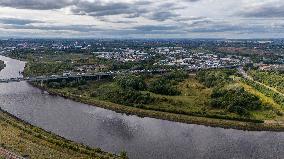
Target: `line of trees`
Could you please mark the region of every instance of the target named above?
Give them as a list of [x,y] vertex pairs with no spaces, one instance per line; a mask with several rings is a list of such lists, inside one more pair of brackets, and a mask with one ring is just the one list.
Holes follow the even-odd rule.
[[262,71],[254,70],[249,72],[250,74],[253,78],[255,80],[270,86],[275,88],[279,91],[283,93],[284,93],[284,74],[279,72],[274,72]]
[[28,63],[25,69],[24,74],[27,76],[35,76],[48,75],[62,73],[67,70],[72,70],[74,67],[71,63],[67,62],[31,62],[29,63]]
[[264,86],[253,81],[245,79],[243,79],[243,83],[244,82],[253,87],[260,92],[267,96],[272,98],[275,102],[283,106],[284,108],[284,96]]
[[46,83],[47,87],[51,88],[58,89],[66,87],[78,87],[78,89],[84,89],[85,86],[86,88],[87,81],[82,79],[78,80],[68,80],[62,79],[64,80],[55,80],[49,81]]

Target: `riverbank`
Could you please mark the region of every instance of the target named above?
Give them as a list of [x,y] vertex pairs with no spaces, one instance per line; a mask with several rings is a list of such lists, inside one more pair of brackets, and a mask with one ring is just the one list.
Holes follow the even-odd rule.
[[207,126],[224,128],[229,129],[233,129],[253,131],[277,131],[281,132],[284,131],[284,126],[277,124],[270,124],[262,123],[258,121],[254,122],[247,122],[231,120],[220,119],[203,117],[194,116],[164,112],[159,111],[142,109],[138,108],[121,105],[109,102],[103,101],[88,97],[84,96],[79,96],[72,94],[60,91],[60,89],[52,89],[43,87],[30,83],[32,85],[40,89],[44,90],[48,92],[52,95],[56,95],[73,100],[79,102],[99,107],[106,109],[112,110],[118,113],[123,113],[131,115],[136,115],[140,117],[149,117],[159,119],[184,123],[193,124],[203,125]]
[[6,66],[4,61],[0,60],[0,71],[6,67],[4,66]]
[[20,156],[27,158],[35,159],[44,158],[60,159],[83,158],[106,158],[111,159],[120,158],[120,157],[103,151],[99,148],[95,149],[67,140],[54,134],[48,132],[42,129],[31,125],[19,119],[0,109],[0,147],[10,151]]

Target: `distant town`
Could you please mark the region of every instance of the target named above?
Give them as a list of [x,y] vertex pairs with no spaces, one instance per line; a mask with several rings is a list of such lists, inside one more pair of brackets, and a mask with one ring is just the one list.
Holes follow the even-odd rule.
[[[130,64],[132,66],[119,69],[112,69],[105,63],[97,64],[88,63],[84,62],[72,61],[75,65],[72,70],[63,70],[64,75],[75,74],[75,75],[86,74],[91,74],[104,71],[143,71],[157,69],[166,69],[177,68],[189,71],[195,71],[204,69],[225,68],[234,68],[240,66],[253,66],[257,67],[261,70],[284,70],[283,40],[110,40],[70,40],[66,39],[48,40],[39,40],[25,39],[26,40],[15,39],[1,40],[0,47],[0,53],[21,59],[25,59],[29,56],[37,60],[43,59],[48,55],[49,57],[53,56],[71,54],[77,54],[88,55],[84,58],[93,57],[108,61],[115,61],[124,65]],[[136,66],[137,63],[147,63],[151,65],[146,68]],[[56,59],[58,63],[66,61],[66,59]]]

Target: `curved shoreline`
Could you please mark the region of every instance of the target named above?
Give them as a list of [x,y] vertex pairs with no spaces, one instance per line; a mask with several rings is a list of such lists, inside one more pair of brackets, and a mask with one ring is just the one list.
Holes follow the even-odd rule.
[[213,118],[193,116],[178,114],[171,113],[159,111],[142,109],[138,108],[121,105],[113,103],[94,99],[90,100],[86,98],[77,96],[70,94],[65,94],[45,88],[41,87],[30,82],[28,83],[37,88],[47,92],[52,95],[56,95],[78,102],[86,104],[93,106],[102,108],[129,115],[136,115],[140,117],[147,117],[182,123],[193,124],[220,128],[231,129],[251,131],[267,131],[284,132],[284,125],[269,124],[261,123],[245,122],[233,120],[229,120]]
[[111,158],[121,158],[118,155],[109,153],[104,151],[99,148],[92,148],[83,144],[72,141],[60,136],[36,126],[32,125],[31,124],[4,110],[0,108],[0,112],[2,115],[0,114],[0,119],[10,125],[18,129],[23,131],[23,132],[32,136],[40,140],[43,140],[49,143],[67,150],[74,151],[79,153],[84,154],[92,158],[92,157]]

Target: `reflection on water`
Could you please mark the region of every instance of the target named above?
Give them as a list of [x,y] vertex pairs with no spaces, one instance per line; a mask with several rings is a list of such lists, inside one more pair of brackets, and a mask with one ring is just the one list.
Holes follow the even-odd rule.
[[[53,132],[68,139],[96,147],[101,147],[103,150],[118,153],[123,150],[126,150],[131,158],[156,158],[162,159],[167,158],[169,159],[176,158],[180,159],[185,158],[215,158],[217,159],[224,158],[284,158],[284,133],[268,132],[251,132],[218,128],[214,128],[196,125],[178,123],[150,118],[142,118],[135,116],[129,116],[111,111],[71,101],[63,98],[42,93],[41,90],[34,88],[25,82],[0,84],[0,98],[1,108],[32,124]],[[15,75],[24,67],[24,63],[14,60],[7,59],[9,71],[1,71],[0,78]],[[14,67],[16,71],[12,69]]]
[[6,65],[5,70],[4,68],[1,72],[0,70],[0,79],[14,78],[18,77],[22,77],[22,75],[18,72],[22,72],[24,70],[25,62],[23,62],[6,57],[0,55],[0,60],[4,61]]

